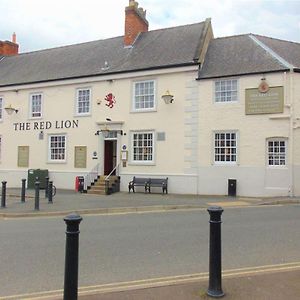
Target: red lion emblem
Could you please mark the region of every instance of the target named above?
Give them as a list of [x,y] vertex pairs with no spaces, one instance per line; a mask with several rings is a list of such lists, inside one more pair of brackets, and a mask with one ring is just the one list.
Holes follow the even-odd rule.
[[113,108],[114,104],[116,103],[115,96],[111,93],[110,93],[106,95],[105,98],[105,100],[109,103],[106,103],[106,106],[110,107],[108,108]]

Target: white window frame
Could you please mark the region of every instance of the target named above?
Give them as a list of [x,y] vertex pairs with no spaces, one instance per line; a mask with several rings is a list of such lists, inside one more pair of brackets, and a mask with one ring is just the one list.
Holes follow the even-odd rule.
[[[143,165],[154,165],[155,163],[155,134],[154,130],[144,130],[142,131],[132,131],[131,134],[131,144],[130,142],[131,148],[131,162],[132,164]],[[139,139],[135,139],[135,135],[148,135],[151,134],[152,136],[152,146],[151,144],[152,153],[140,154],[141,155],[151,156],[151,159],[136,159],[135,157],[136,151],[135,153],[135,148],[140,148],[144,151],[143,149],[146,149],[151,147],[149,145],[145,148],[145,143],[147,143],[147,141],[145,141],[144,136],[141,140]],[[141,147],[140,146],[135,144],[135,140],[138,143],[142,143]]]
[[[285,168],[287,165],[288,144],[288,142],[287,138],[281,137],[271,137],[273,138],[268,138],[266,141],[266,163],[268,167],[273,168]],[[284,152],[281,151],[284,150]]]
[[[215,80],[214,83],[214,97],[215,103],[234,103],[238,101],[239,91],[239,84],[238,79],[230,78],[232,79],[223,79]],[[233,82],[235,82],[234,86],[235,84],[236,90],[233,86]]]
[[[91,109],[92,103],[91,98],[92,100],[92,89],[89,87],[85,87],[87,88],[80,88],[76,89],[76,116],[86,116],[91,114]],[[86,111],[80,112],[79,109],[80,109],[79,102],[84,102],[84,101],[81,101],[79,93],[80,94],[81,92],[85,92],[87,91],[89,92],[88,97],[89,97],[88,100],[84,99],[85,100],[85,103],[88,103],[88,110]],[[82,97],[86,97],[86,94],[85,96]]]
[[[49,134],[48,137],[48,162],[53,163],[66,163],[67,159],[67,135],[65,134]],[[54,137],[64,137],[64,150],[63,155],[65,156],[60,159],[61,158],[53,158],[52,155],[51,139]],[[61,149],[61,147],[57,147],[57,150]],[[58,141],[58,143],[60,142],[62,141]],[[56,155],[60,155],[59,153]]]
[[[30,94],[30,118],[35,119],[37,119],[42,118],[43,104],[43,94],[39,92],[35,93]],[[40,98],[40,110],[34,111],[33,110],[36,105],[33,105],[33,100],[36,100],[33,98],[37,97],[38,95]],[[33,115],[35,114],[40,114],[38,115]]]
[[[132,106],[132,111],[135,112],[140,112],[155,111],[156,109],[156,81],[153,79],[147,79],[149,80],[145,80],[135,81],[133,83],[133,87]],[[138,85],[142,85],[142,84],[146,85],[152,83],[153,83],[153,93],[146,94],[144,91],[144,93],[139,91],[138,89]],[[148,97],[153,97],[153,106],[146,107],[146,103],[150,101],[145,100]],[[139,103],[144,105],[140,105],[145,107],[143,107],[137,107],[137,97],[141,98],[140,99]]]
[[[214,131],[213,134],[213,161],[215,165],[237,165],[238,163],[238,149],[239,143],[238,132],[235,130],[222,130],[220,131]],[[234,134],[236,139],[232,139],[232,134]],[[219,140],[217,140],[217,135],[219,135]],[[218,155],[220,160],[216,160]],[[224,156],[224,160],[220,159]],[[235,160],[232,160],[233,157],[235,157]],[[220,138],[224,137],[224,140]],[[228,137],[229,134],[229,139]]]
[[4,105],[4,99],[1,95],[0,97],[0,123],[3,119]]

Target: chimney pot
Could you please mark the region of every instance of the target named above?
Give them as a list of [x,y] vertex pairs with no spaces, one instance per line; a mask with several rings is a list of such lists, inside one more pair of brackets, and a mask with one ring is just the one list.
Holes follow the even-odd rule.
[[15,31],[12,35],[12,42],[16,44],[16,34]]

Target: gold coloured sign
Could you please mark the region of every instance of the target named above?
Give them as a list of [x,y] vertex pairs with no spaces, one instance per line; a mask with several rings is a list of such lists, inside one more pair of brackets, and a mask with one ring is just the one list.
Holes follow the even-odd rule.
[[268,114],[283,113],[284,109],[284,97],[283,86],[277,87],[269,87],[268,92],[261,93],[258,88],[248,89],[245,90],[245,115],[260,114]]
[[85,146],[75,146],[75,150],[74,165],[75,168],[86,168],[86,163],[87,147]]
[[28,167],[29,165],[29,146],[18,146],[18,167]]

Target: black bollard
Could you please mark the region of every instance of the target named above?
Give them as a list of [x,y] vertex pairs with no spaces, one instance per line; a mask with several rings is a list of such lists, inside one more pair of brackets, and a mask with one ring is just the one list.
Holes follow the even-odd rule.
[[24,203],[25,203],[26,188],[26,179],[22,179],[22,183],[21,198],[21,202]]
[[208,296],[216,298],[223,297],[224,293],[222,289],[222,278],[221,271],[222,273],[221,260],[221,215],[223,211],[222,207],[215,206],[210,208],[209,206],[208,211],[210,215],[210,234],[209,257],[209,286],[207,292]]
[[2,181],[2,189],[1,204],[1,208],[5,208],[6,206],[6,186],[7,182],[6,181]]
[[79,225],[82,219],[78,214],[71,214],[64,218],[64,220],[67,226],[66,231],[66,238],[65,261],[65,268],[64,289],[64,300],[77,300],[78,294],[78,265],[79,243]]
[[37,181],[35,183],[35,210],[37,210],[38,212],[39,208],[39,189],[40,183],[41,182]]
[[49,181],[49,177],[45,177],[45,198],[48,198],[48,191]]
[[53,181],[49,181],[48,188],[48,203],[53,203]]

